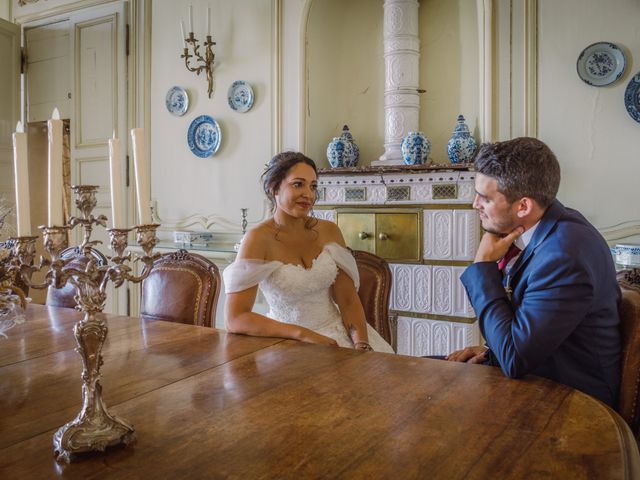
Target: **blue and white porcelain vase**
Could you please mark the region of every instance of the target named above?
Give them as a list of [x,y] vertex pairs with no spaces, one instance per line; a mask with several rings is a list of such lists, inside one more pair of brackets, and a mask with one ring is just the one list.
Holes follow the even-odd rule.
[[476,150],[477,146],[476,140],[474,138],[470,133],[469,129],[465,122],[465,119],[463,115],[459,115],[457,119],[457,123],[452,136],[448,142],[447,147],[447,154],[452,164],[462,163],[466,163],[471,161]]
[[345,159],[344,164],[345,167],[356,167],[359,159],[359,148],[354,141],[351,133],[347,125],[344,124],[341,137],[342,139],[351,143],[353,147],[354,155],[353,159],[349,160]]
[[351,142],[341,137],[334,137],[327,147],[327,158],[331,167],[334,168],[338,168],[350,166],[353,164],[355,156],[353,145]]
[[420,165],[425,163],[431,150],[431,143],[422,132],[409,132],[404,138],[401,145],[402,156],[405,164],[410,165]]

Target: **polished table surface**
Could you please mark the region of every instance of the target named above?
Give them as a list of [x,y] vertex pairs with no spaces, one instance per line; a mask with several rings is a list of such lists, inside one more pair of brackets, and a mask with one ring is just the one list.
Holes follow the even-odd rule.
[[81,405],[81,359],[76,352],[72,326],[82,315],[72,310],[31,305],[26,322],[7,331],[8,339],[0,339],[0,478],[245,478],[475,478],[479,479],[528,478],[639,478],[637,445],[622,418],[601,403],[577,391],[540,378],[506,379],[497,368],[304,344],[289,340],[233,335],[209,328],[107,315],[108,332],[102,371],[103,397],[111,412],[135,425],[137,441],[132,445],[86,454],[73,464],[59,464],[53,458],[52,435],[56,429],[77,415]]

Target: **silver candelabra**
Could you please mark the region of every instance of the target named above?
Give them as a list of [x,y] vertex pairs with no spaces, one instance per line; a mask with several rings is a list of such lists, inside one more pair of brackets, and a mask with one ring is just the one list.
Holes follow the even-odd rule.
[[[69,282],[76,288],[76,308],[84,313],[84,318],[76,323],[73,330],[77,345],[76,349],[81,356],[83,364],[82,381],[82,407],[76,418],[59,428],[53,438],[54,450],[57,460],[71,462],[77,453],[91,451],[104,451],[106,447],[122,443],[128,444],[135,440],[134,428],[127,422],[109,413],[102,400],[100,378],[100,369],[103,363],[101,351],[107,335],[108,329],[102,313],[107,298],[106,289],[109,280],[118,289],[125,281],[140,283],[150,274],[156,256],[151,253],[157,242],[156,233],[159,224],[138,225],[133,228],[117,228],[107,229],[110,237],[110,246],[114,254],[105,265],[98,265],[91,255],[92,248],[102,242],[90,239],[94,225],[106,228],[107,216],[93,217],[92,212],[97,203],[96,196],[97,186],[81,185],[71,187],[76,196],[75,203],[81,213],[81,217],[71,217],[65,226],[39,226],[43,234],[45,248],[50,258],[41,257],[38,265],[33,265],[37,236],[24,236],[15,238],[14,255],[16,261],[14,265],[24,282],[32,288],[43,289],[50,286],[61,288]],[[85,236],[79,248],[81,255],[89,259],[83,270],[67,264],[75,258],[61,258],[61,254],[68,245],[68,232],[80,224]],[[130,265],[131,253],[124,253],[128,245],[128,234],[135,229],[137,242],[143,249],[144,255],[133,260],[142,260],[145,268],[139,276],[133,275]],[[32,274],[37,271],[46,271],[45,280],[41,283],[31,282]]]

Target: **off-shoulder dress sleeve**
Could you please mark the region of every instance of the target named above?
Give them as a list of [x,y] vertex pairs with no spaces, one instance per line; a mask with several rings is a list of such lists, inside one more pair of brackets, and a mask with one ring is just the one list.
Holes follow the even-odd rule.
[[337,265],[341,269],[353,280],[356,290],[358,290],[360,283],[359,274],[356,262],[351,252],[337,243],[329,243],[324,247],[330,254]]
[[226,293],[234,293],[242,291],[257,285],[282,265],[282,262],[276,261],[267,261],[255,259],[239,259],[234,262],[224,269],[223,274],[224,284]]

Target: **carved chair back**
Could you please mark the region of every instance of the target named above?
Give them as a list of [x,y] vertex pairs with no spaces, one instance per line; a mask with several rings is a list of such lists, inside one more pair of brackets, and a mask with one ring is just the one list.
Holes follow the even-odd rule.
[[382,258],[366,251],[352,250],[357,265],[360,278],[360,285],[358,294],[364,309],[367,322],[389,343],[393,345],[393,334],[389,319],[389,304],[391,289],[392,275],[388,263]]
[[640,439],[640,268],[621,272],[617,275],[622,294],[622,298],[619,308],[621,323],[622,353],[621,372],[621,382],[620,386],[618,412],[627,422],[630,426],[637,439]]
[[[74,268],[80,270],[84,270],[91,259],[95,260],[97,266],[102,266],[107,265],[108,261],[106,257],[99,251],[92,248],[88,257],[84,255],[79,247],[69,247],[62,251],[60,258],[64,260],[74,258],[62,269]],[[70,308],[74,308],[76,304],[75,298],[76,292],[75,288],[71,283],[67,282],[62,288],[58,289],[49,285],[47,292],[46,305],[50,306]]]
[[217,266],[207,259],[199,255],[190,253],[183,249],[162,255],[154,262],[154,266],[150,274],[141,284],[140,318],[162,320],[211,327],[215,326],[215,313],[221,286],[221,278]]
[[[16,275],[14,282],[14,286],[19,288],[21,295],[28,296],[29,292],[29,287],[22,279],[20,275]],[[3,249],[9,251],[9,259],[13,258],[13,251],[15,243],[15,240],[9,238],[8,240],[0,242],[0,249]]]

